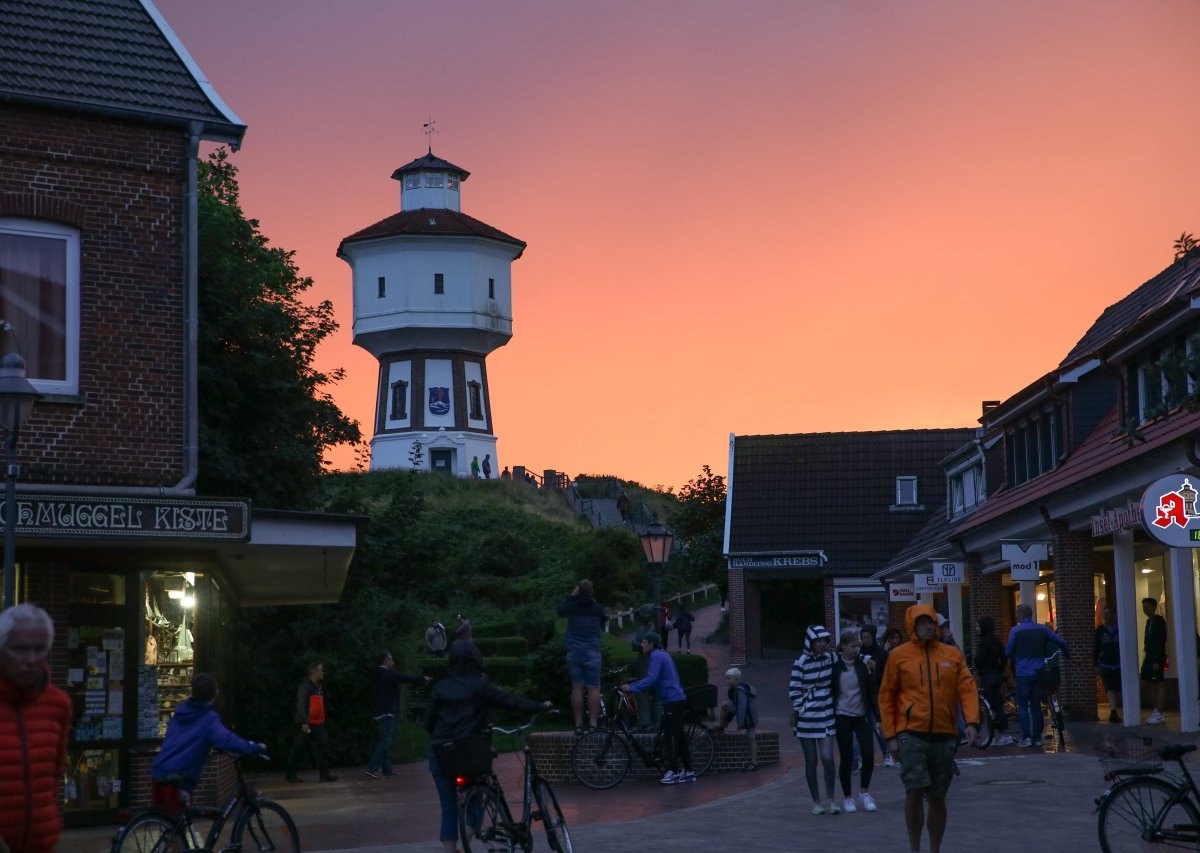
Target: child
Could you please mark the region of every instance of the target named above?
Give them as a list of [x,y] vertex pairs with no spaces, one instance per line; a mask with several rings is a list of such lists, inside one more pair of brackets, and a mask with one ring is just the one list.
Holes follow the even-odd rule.
[[828,798],[828,814],[841,814],[842,808],[833,799],[835,769],[833,753],[834,717],[832,689],[834,654],[828,650],[831,634],[824,626],[812,625],[806,631],[804,650],[793,664],[789,686],[789,694],[795,713],[794,734],[800,741],[804,752],[806,780],[813,799],[812,814],[821,815],[827,811],[820,798],[817,774],[817,761],[819,755],[824,775],[825,787]]
[[749,749],[749,763],[743,768],[747,771],[754,771],[758,769],[757,756],[756,729],[757,725],[756,690],[750,685],[742,682],[740,669],[734,667],[727,670],[725,674],[728,700],[722,704],[721,724],[717,727],[722,733],[731,722],[736,722],[738,728],[746,733]]
[[179,814],[185,804],[180,791],[190,795],[199,781],[211,749],[227,750],[245,755],[266,754],[266,745],[243,740],[225,728],[213,704],[219,692],[215,679],[211,674],[201,673],[192,678],[190,698],[179,704],[168,725],[167,732],[152,768],[153,802],[173,815]]

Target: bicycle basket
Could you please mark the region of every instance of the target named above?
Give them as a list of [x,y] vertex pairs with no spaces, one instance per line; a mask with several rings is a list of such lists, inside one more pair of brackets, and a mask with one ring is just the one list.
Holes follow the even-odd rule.
[[1169,744],[1165,741],[1155,738],[1126,733],[1099,745],[1097,749],[1106,778],[1124,775],[1144,775],[1161,773],[1163,769],[1161,751]]
[[705,684],[691,687],[685,689],[688,710],[694,712],[705,712],[717,706],[718,692],[717,686],[712,684]]
[[494,755],[490,735],[463,738],[434,745],[433,750],[442,773],[446,778],[453,779],[460,776],[477,776],[491,773]]

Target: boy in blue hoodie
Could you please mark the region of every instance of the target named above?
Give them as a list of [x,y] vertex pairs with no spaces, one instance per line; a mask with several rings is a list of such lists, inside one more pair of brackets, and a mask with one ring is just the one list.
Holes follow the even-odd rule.
[[244,755],[266,754],[266,744],[246,741],[226,729],[214,705],[219,690],[212,674],[200,673],[191,680],[191,698],[179,704],[168,725],[167,732],[152,767],[153,802],[174,816],[182,810],[184,802],[180,792],[190,795],[198,783],[211,749],[227,750]]

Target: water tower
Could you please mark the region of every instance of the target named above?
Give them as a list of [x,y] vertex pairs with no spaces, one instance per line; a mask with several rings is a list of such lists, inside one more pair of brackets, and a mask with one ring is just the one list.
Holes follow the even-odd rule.
[[472,459],[490,457],[492,476],[500,472],[485,356],[508,342],[512,334],[511,264],[522,255],[526,243],[461,212],[461,188],[470,173],[430,152],[395,170],[391,177],[401,183],[401,211],[343,239],[337,254],[351,266],[353,282],[353,342],[374,355],[379,364],[374,436],[371,442],[371,468],[410,468],[419,455],[421,469],[469,476]]

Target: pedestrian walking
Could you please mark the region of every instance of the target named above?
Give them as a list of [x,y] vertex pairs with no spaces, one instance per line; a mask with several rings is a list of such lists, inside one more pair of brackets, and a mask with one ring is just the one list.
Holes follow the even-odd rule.
[[1041,747],[1044,724],[1041,703],[1045,693],[1046,683],[1043,672],[1046,668],[1047,647],[1056,646],[1069,656],[1069,648],[1065,640],[1047,627],[1033,621],[1033,608],[1027,604],[1017,605],[1015,614],[1019,622],[1010,631],[1004,654],[1012,661],[1016,685],[1015,692],[1022,738],[1019,745],[1023,747]]
[[879,695],[881,723],[890,751],[898,755],[901,766],[901,779],[906,790],[905,819],[910,851],[919,851],[923,829],[928,825],[929,853],[939,853],[947,821],[946,797],[956,769],[955,759],[958,743],[956,720],[959,705],[964,709],[966,734],[973,741],[978,737],[978,708],[975,684],[962,653],[956,648],[939,642],[935,610],[929,605],[920,604],[907,608],[906,625],[910,640],[891,651]]
[[[806,779],[813,802],[811,814],[840,814],[843,808],[834,801],[835,764],[833,755],[835,731],[832,685],[835,656],[829,649],[831,634],[824,626],[813,625],[807,628],[803,653],[794,661],[789,686],[789,695],[794,709],[794,734],[800,741],[804,753]],[[823,767],[826,797],[822,802],[818,785],[817,768],[818,757]]]
[[1167,662],[1167,627],[1165,619],[1156,612],[1158,601],[1148,596],[1142,600],[1143,612],[1147,618],[1144,633],[1144,657],[1140,674],[1141,680],[1147,684],[1147,694],[1153,704],[1153,711],[1146,721],[1146,725],[1158,725],[1165,722],[1165,716],[1163,712],[1165,681],[1165,673]]
[[[868,722],[877,742],[886,767],[894,767],[894,760],[887,748],[879,723],[877,698],[879,688],[882,682],[882,675],[886,665],[889,653],[877,640],[877,625],[868,622],[862,628],[860,634],[861,647],[860,652],[872,675],[876,691],[876,700]],[[857,741],[854,741],[854,748],[856,765],[861,761]]]
[[1121,703],[1121,676],[1119,638],[1119,629],[1114,608],[1106,605],[1103,609],[1103,621],[1095,630],[1093,650],[1093,664],[1097,671],[1109,702],[1110,712],[1108,719],[1111,723],[1121,723],[1121,718],[1117,710]]
[[484,480],[490,480],[492,469],[490,454],[486,454],[482,462],[481,468]]
[[470,466],[470,470],[472,479],[476,479],[480,478],[480,464],[478,456],[473,456]]
[[686,650],[689,654],[691,650],[691,637],[692,629],[695,617],[680,600],[677,604],[676,614],[674,618],[674,625],[677,635],[678,650],[682,652],[686,641]]
[[974,657],[975,671],[978,677],[981,690],[995,716],[995,731],[993,746],[1004,746],[1014,744],[1014,740],[1008,733],[1008,721],[1003,692],[1006,678],[1007,658],[1003,645],[994,632],[994,620],[990,617],[980,617],[978,624],[979,637]]
[[305,753],[311,752],[315,764],[318,770],[320,782],[335,782],[339,777],[329,771],[327,752],[329,737],[326,727],[327,719],[327,708],[323,683],[325,672],[324,664],[318,661],[310,664],[307,669],[307,676],[298,684],[293,722],[297,727],[286,765],[285,778],[287,782],[300,783],[304,781],[296,772],[298,759]]
[[876,681],[867,662],[861,655],[860,629],[852,628],[842,632],[832,675],[832,692],[835,717],[835,736],[838,748],[840,779],[844,799],[843,808],[848,813],[858,811],[852,788],[853,744],[857,743],[861,756],[860,783],[860,799],[865,812],[875,812],[877,807],[869,789],[874,767],[874,746],[871,732],[872,720],[878,716]]

